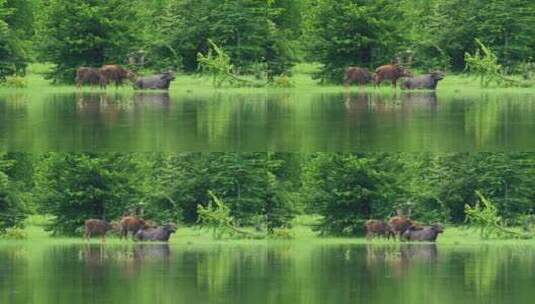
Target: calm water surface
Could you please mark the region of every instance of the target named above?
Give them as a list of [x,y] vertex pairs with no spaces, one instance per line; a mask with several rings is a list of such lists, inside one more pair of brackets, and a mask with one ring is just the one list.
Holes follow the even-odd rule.
[[285,151],[289,152],[344,151],[472,151],[533,151],[535,147],[535,95],[479,93],[464,96],[462,92],[445,94],[425,92],[386,94],[280,92],[251,94],[219,93],[169,95],[165,93],[70,93],[56,94],[20,91],[21,93],[0,94],[0,149],[10,151],[40,152],[57,151],[161,151],[165,152],[196,151]]
[[0,247],[0,303],[7,304],[49,303],[53,304],[104,303],[292,303],[484,303],[532,303],[535,296],[535,252],[533,247],[513,246],[437,246],[428,244],[416,245],[325,245],[282,243],[270,245],[211,245],[202,247],[155,245],[30,245],[10,245]]

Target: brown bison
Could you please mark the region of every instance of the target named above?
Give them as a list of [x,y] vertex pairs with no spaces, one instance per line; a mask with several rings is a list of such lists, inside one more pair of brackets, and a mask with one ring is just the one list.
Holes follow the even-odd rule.
[[102,80],[102,84],[105,88],[108,84],[114,83],[116,87],[122,85],[125,80],[130,79],[133,83],[136,79],[136,75],[132,72],[118,65],[112,64],[114,65],[105,65],[100,68],[100,72]]
[[405,216],[401,215],[400,215],[392,217],[389,221],[388,224],[393,233],[400,239],[402,234],[413,225],[413,223],[410,219]]
[[104,83],[104,79],[102,77],[100,73],[100,70],[96,68],[86,67],[81,67],[77,69],[75,81],[78,88],[85,84],[89,84],[90,86],[94,86],[99,85],[102,87]]
[[103,240],[105,240],[105,236],[108,231],[113,229],[113,226],[109,223],[103,220],[95,219],[89,219],[85,221],[85,228],[84,239],[89,240],[92,236],[97,235],[101,236]]
[[136,233],[141,229],[146,229],[151,227],[145,223],[145,221],[135,216],[125,216],[121,219],[120,223],[121,229],[121,238],[126,238],[128,237],[128,233],[131,232],[132,238],[134,239]]
[[372,81],[372,75],[369,71],[369,70],[365,68],[355,67],[350,67],[345,71],[344,85],[347,87],[353,83],[358,83],[361,87],[368,83]]
[[376,69],[375,73],[374,82],[376,86],[380,85],[384,80],[390,80],[394,89],[397,85],[397,80],[403,77],[411,77],[412,75],[410,71],[402,67],[397,64],[390,64],[384,65]]
[[388,224],[383,221],[379,220],[368,220],[365,224],[366,235],[366,239],[370,239],[376,236],[381,237],[385,237],[389,240],[391,236],[395,236],[391,228]]

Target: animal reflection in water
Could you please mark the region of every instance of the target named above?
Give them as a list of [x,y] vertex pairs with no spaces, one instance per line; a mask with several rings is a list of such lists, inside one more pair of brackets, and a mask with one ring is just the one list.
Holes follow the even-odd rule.
[[370,110],[380,113],[382,112],[399,111],[399,110],[406,111],[414,109],[425,109],[436,110],[438,105],[438,98],[435,92],[403,92],[400,94],[387,95],[379,93],[372,93],[344,94],[345,102],[345,107],[348,112],[364,112]]
[[95,93],[82,93],[76,95],[76,100],[77,102],[76,107],[78,112],[82,114],[88,114],[103,113],[116,114],[120,111],[126,110],[130,108],[132,104],[130,100],[127,96],[119,94]]
[[92,266],[101,265],[111,261],[112,262],[120,261],[137,264],[141,263],[154,261],[156,262],[163,261],[167,262],[171,254],[171,250],[169,244],[135,244],[132,246],[107,246],[102,244],[98,245],[92,244],[87,244],[80,248],[79,255],[79,259],[83,261],[88,266]]
[[76,97],[77,105],[76,103],[77,112],[85,115],[89,114],[106,113],[112,116],[120,111],[129,110],[132,106],[147,105],[161,107],[169,107],[170,103],[170,95],[166,92],[141,92],[133,94],[133,97],[119,94],[93,93],[88,94],[86,93],[78,94]]
[[171,252],[169,244],[135,244],[133,248],[133,254],[134,260],[141,261],[153,260],[157,261],[162,260],[167,261],[169,257]]
[[133,98],[134,102],[134,104],[139,105],[155,105],[164,107],[168,107],[170,104],[170,96],[168,92],[138,92],[140,93],[135,93]]
[[431,244],[425,243],[427,244],[406,244],[384,245],[378,245],[370,244],[366,246],[367,260],[366,260],[368,267],[373,268],[383,265],[387,266],[391,271],[392,276],[396,277],[400,277],[404,274],[410,271],[411,266],[419,264],[426,264],[430,265],[436,263],[438,259],[438,254],[437,245],[433,243]]

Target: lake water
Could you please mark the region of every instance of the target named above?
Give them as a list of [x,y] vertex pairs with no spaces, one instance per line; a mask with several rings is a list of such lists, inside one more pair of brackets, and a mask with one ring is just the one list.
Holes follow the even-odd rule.
[[206,152],[215,151],[284,151],[288,152],[347,151],[408,151],[412,152],[429,151],[435,152],[458,151],[533,151],[535,147],[535,94],[501,94],[486,92],[465,95],[461,92],[444,94],[432,92],[352,94],[285,91],[240,94],[234,93],[179,94],[171,95],[164,93],[45,93],[20,91],[20,93],[0,93],[0,149],[7,151],[42,152],[55,151],[89,151],[93,152],[118,151]]
[[219,244],[201,246],[149,244],[127,245],[9,245],[0,247],[0,304],[21,304],[136,303],[140,304],[177,303],[308,303],[372,303],[432,303],[534,303],[535,253],[534,247],[493,245],[466,246],[419,244],[358,245],[354,244],[310,244],[283,242],[271,244]]

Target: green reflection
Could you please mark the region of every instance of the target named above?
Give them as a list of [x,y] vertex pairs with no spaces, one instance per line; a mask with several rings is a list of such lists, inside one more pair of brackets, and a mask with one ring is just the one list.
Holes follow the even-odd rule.
[[468,247],[427,244],[313,244],[277,242],[241,245],[225,243],[201,246],[153,244],[105,245],[10,245],[0,248],[0,302],[9,304],[28,303],[120,303],[125,302],[150,303],[394,303],[528,303],[533,296],[532,283],[535,275],[531,270],[535,260],[532,246],[477,245]]
[[308,93],[304,91],[279,92],[247,94],[223,93],[170,95],[166,93],[71,93],[55,94],[21,93],[0,95],[0,149],[8,151],[42,152],[57,151],[163,151],[167,152],[194,151],[287,151],[291,152],[344,151],[441,151],[525,151],[535,149],[535,142],[530,139],[535,130],[535,97],[528,94],[492,94],[488,92],[465,95],[461,92],[443,94],[430,92],[374,93]]

